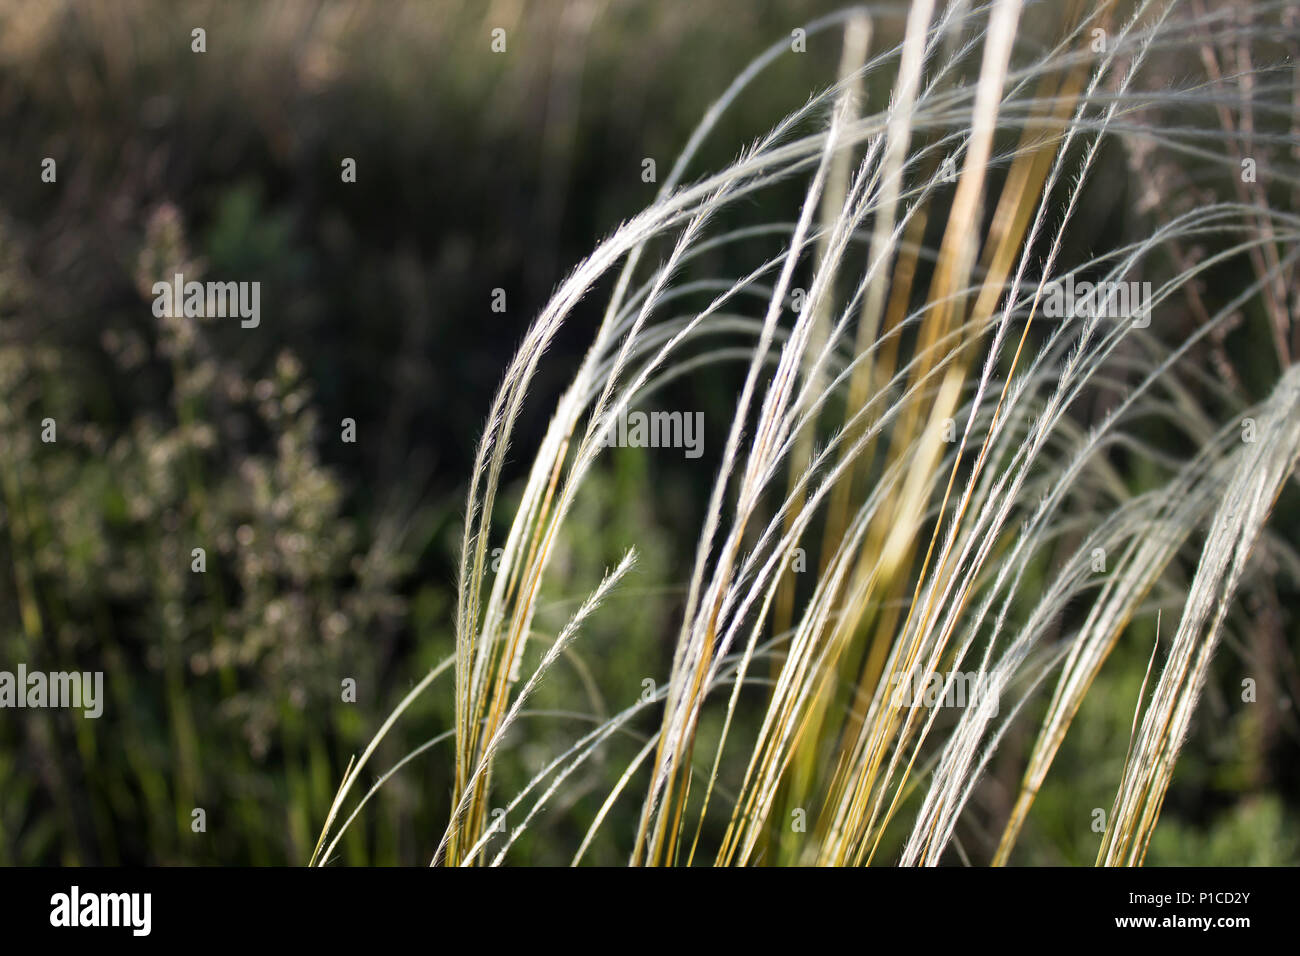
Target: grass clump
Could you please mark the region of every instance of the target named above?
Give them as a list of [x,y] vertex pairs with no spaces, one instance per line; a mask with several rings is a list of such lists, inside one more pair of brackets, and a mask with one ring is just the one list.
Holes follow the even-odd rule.
[[[489,412],[467,491],[453,651],[397,705],[343,780],[312,860],[323,865],[382,778],[349,815],[343,812],[376,748],[414,702],[439,689],[452,700],[451,725],[406,759],[445,744],[453,781],[445,828],[429,844],[431,863],[465,865],[510,862],[546,822],[546,843],[572,862],[618,858],[637,865],[1010,863],[1090,694],[1119,653],[1147,674],[1126,702],[1132,718],[1109,761],[1071,771],[1106,775],[1113,801],[1067,810],[1081,831],[1100,818],[1098,865],[1143,862],[1220,648],[1241,626],[1238,596],[1293,587],[1294,543],[1269,529],[1300,452],[1300,327],[1295,323],[1296,169],[1286,136],[1298,113],[1287,56],[1295,25],[1281,5],[1121,4],[915,3],[901,14],[854,7],[807,24],[807,37],[841,37],[839,78],[710,174],[694,170],[699,148],[754,77],[793,52],[786,36],[757,58],[710,109],[647,207],[607,236],[563,281],[524,335]],[[502,767],[530,746],[529,706],[553,670],[612,609],[636,572],[633,539],[562,625],[539,629],[538,613],[589,483],[601,475],[606,436],[623,413],[690,395],[690,383],[716,376],[733,390],[728,418],[709,423],[708,490],[691,506],[694,554],[680,576],[651,582],[649,601],[679,622],[667,648],[645,643],[643,694],[609,705],[524,774]],[[538,443],[514,444],[522,410],[545,401],[536,384],[548,351],[580,302],[598,300],[602,316]],[[967,707],[899,706],[897,688],[931,686],[940,701],[959,679],[981,689]],[[1100,308],[1096,287],[1135,290],[1127,308]],[[1063,315],[1044,307],[1063,288],[1076,290]],[[528,463],[506,497],[509,461]]]

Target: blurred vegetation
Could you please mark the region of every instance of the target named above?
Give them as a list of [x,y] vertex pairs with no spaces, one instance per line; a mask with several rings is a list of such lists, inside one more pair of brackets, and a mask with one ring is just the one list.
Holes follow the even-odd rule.
[[[468,2],[4,2],[0,12],[0,479],[0,669],[104,670],[107,705],[99,721],[57,711],[0,714],[0,864],[305,863],[348,761],[405,691],[452,650],[456,547],[472,449],[507,357],[558,281],[600,238],[653,197],[640,163],[655,157],[662,177],[706,107],[761,48],[838,3]],[[640,565],[529,704],[529,721],[554,723],[564,739],[666,669],[672,619],[637,591],[677,579],[695,539],[692,489],[711,477],[624,448],[610,455],[571,522],[590,534],[566,542],[546,587],[554,628],[631,541]],[[1188,748],[1149,863],[1300,863],[1294,714],[1296,623],[1284,613],[1296,595],[1265,594],[1237,626],[1237,654],[1260,646],[1245,629],[1258,622],[1279,681],[1261,699],[1273,702],[1264,727],[1238,727],[1229,752]],[[1153,634],[1107,664],[1032,814],[1016,863],[1091,863],[1099,836],[1089,828],[1092,807],[1109,807]],[[424,863],[448,816],[449,749],[436,747],[392,778],[341,844],[342,861]],[[782,58],[726,116],[700,164],[723,161],[833,76],[839,40],[813,36],[807,57]],[[174,273],[262,282],[262,323],[254,334],[231,320],[156,320],[149,286]],[[517,860],[559,864],[555,846],[575,843],[638,741],[629,735],[567,786],[573,840],[536,827],[519,843]],[[374,763],[382,769],[451,726],[450,684],[418,701]],[[498,765],[496,788],[511,795],[554,754],[531,744]],[[562,338],[537,387],[555,387],[570,374],[581,337]],[[685,384],[691,407],[728,409],[727,382]],[[1010,760],[992,775],[1010,793],[1023,769]],[[507,29],[508,54],[489,54],[489,30]],[[1300,507],[1288,491],[1283,527],[1300,527]],[[546,421],[525,408],[523,435],[538,435]],[[356,158],[357,183],[340,183],[342,158]],[[589,862],[620,863],[610,847],[594,846]],[[341,679],[357,680],[357,703],[340,701]],[[193,547],[206,549],[207,573],[190,572]],[[356,419],[357,443],[339,440],[343,417]],[[207,53],[190,52],[192,28],[205,28]],[[57,183],[40,182],[43,158],[57,160]],[[489,310],[494,287],[509,297],[504,316]],[[39,440],[44,418],[57,421],[57,442]],[[191,832],[194,807],[206,809],[207,832]],[[1228,720],[1210,693],[1204,719]],[[1238,693],[1237,666],[1216,693]],[[666,660],[643,658],[658,636]]]

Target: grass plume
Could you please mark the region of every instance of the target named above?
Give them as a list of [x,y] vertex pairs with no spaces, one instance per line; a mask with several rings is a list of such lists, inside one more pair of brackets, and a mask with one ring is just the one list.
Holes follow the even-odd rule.
[[[323,865],[351,820],[338,817],[377,745],[413,700],[452,679],[455,725],[443,734],[455,766],[448,823],[429,848],[431,863],[505,863],[521,837],[617,736],[645,728],[611,785],[575,818],[574,863],[602,841],[635,865],[936,863],[969,858],[959,835],[995,754],[1014,737],[1023,780],[998,817],[982,812],[987,862],[1008,863],[1071,723],[1113,650],[1155,596],[1182,611],[1117,784],[1097,863],[1141,864],[1231,606],[1261,549],[1293,567],[1292,543],[1267,535],[1269,516],[1300,455],[1295,274],[1300,222],[1287,205],[1300,185],[1286,139],[1298,107],[1286,68],[1283,4],[1254,3],[1247,19],[1227,3],[1043,4],[996,1],[848,9],[806,25],[807,36],[844,35],[841,76],[715,171],[686,176],[719,117],[757,75],[791,51],[787,36],[762,53],[710,109],[650,204],[603,240],[562,282],[524,336],[489,412],[470,478],[462,542],[454,653],[403,700],[344,778],[312,861]],[[494,812],[495,769],[503,749],[529,733],[517,720],[526,699],[629,569],[620,563],[552,639],[537,633],[538,604],[567,522],[619,416],[682,380],[721,373],[736,385],[733,415],[723,426],[690,566],[675,584],[685,589],[668,665],[648,691],[567,744]],[[600,297],[602,317],[536,448],[511,445],[524,404],[546,402],[536,383],[548,349],[581,300]],[[1203,360],[1242,319],[1258,326],[1271,387],[1258,395],[1206,374]],[[1134,180],[1157,194],[1122,234],[1098,232],[1087,205],[1127,161]],[[1047,314],[1061,284],[1150,283],[1150,300],[1119,316],[1099,307]],[[896,691],[943,674],[943,697],[961,672],[983,689],[982,704],[961,708],[899,706]],[[1198,183],[1193,203],[1159,191],[1176,174]],[[523,453],[528,468],[504,507],[508,462]],[[509,528],[497,559],[490,546],[495,521]],[[806,576],[791,570],[794,553],[815,555]],[[1183,71],[1190,55],[1204,66],[1199,79]]]

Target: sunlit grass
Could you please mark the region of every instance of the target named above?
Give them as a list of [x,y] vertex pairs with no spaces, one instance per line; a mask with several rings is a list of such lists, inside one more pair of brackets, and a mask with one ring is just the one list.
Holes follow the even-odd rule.
[[[512,848],[615,735],[637,725],[654,728],[588,811],[573,861],[601,842],[636,864],[926,864],[971,860],[957,832],[993,756],[1012,728],[1037,721],[1037,734],[1017,734],[1024,781],[978,862],[1007,863],[1079,707],[1114,648],[1154,594],[1174,595],[1137,715],[1097,863],[1141,863],[1230,609],[1276,500],[1300,454],[1300,380],[1291,364],[1297,216],[1270,203],[1298,184],[1283,138],[1295,111],[1286,75],[1247,51],[1279,7],[1257,4],[1251,25],[1223,6],[1077,4],[1044,33],[1041,8],[997,0],[986,5],[912,3],[898,44],[868,13],[850,10],[807,27],[845,35],[840,79],[710,175],[691,170],[695,151],[750,78],[792,49],[782,37],[711,109],[650,205],[606,238],[570,275],[527,331],[490,410],[469,486],[453,653],[400,703],[342,783],[313,861],[328,862],[341,813],[376,746],[412,702],[450,678],[456,714],[444,737],[455,769],[450,816],[429,857],[447,865],[509,862]],[[680,582],[686,593],[667,674],[651,672],[653,691],[577,735],[519,792],[497,793],[493,769],[506,749],[529,739],[526,724],[505,737],[526,699],[599,603],[615,596],[636,544],[559,635],[536,647],[535,617],[549,567],[570,515],[616,418],[667,382],[739,365],[738,394],[721,450],[704,459],[715,472],[693,562]],[[1136,193],[1156,188],[1159,162],[1191,170],[1225,197],[1187,207],[1171,196],[1134,219],[1143,230],[1081,256],[1070,243],[1109,147],[1128,155]],[[580,298],[602,294],[605,314],[538,447],[510,445],[522,407],[547,400],[532,387],[550,344]],[[1152,282],[1149,323],[1130,316],[1043,317],[1049,282],[1073,279]],[[1274,385],[1253,395],[1208,380],[1197,362],[1243,314],[1263,328]],[[890,694],[901,681],[968,671],[992,690],[1001,707],[898,708]],[[498,562],[490,547],[508,454],[531,460]],[[804,197],[766,226],[732,226],[728,212],[760,203],[794,180]],[[702,252],[719,247],[751,264],[736,275],[696,275]],[[1205,279],[1235,263],[1238,285],[1206,294]],[[1257,148],[1258,176],[1242,181],[1246,140]],[[1244,71],[1229,80],[1213,67],[1219,49]],[[1188,58],[1204,60],[1208,77],[1187,78]],[[807,555],[807,575],[791,570],[795,548]],[[886,88],[888,102],[859,91]]]

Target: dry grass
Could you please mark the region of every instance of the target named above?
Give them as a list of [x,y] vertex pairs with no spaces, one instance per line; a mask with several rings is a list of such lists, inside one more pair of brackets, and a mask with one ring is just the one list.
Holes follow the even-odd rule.
[[[313,861],[324,864],[349,821],[335,825],[375,747],[409,704],[448,672],[454,677],[455,725],[442,736],[455,750],[454,810],[431,856],[435,864],[501,863],[569,779],[614,735],[652,714],[656,729],[617,778],[572,854],[578,863],[595,840],[612,841],[635,864],[933,864],[966,856],[955,831],[1003,737],[1049,697],[992,861],[1007,862],[1040,786],[1098,670],[1155,591],[1183,605],[1170,647],[1153,670],[1097,862],[1140,864],[1232,601],[1257,549],[1288,550],[1265,533],[1270,510],[1300,455],[1300,381],[1293,367],[1297,216],[1275,206],[1297,188],[1293,155],[1281,148],[1296,117],[1292,72],[1274,69],[1280,4],[1255,4],[1250,17],[1179,3],[1073,5],[1046,28],[1043,8],[996,0],[988,4],[914,2],[900,23],[853,9],[808,26],[845,35],[840,79],[717,172],[685,182],[696,149],[753,75],[790,49],[783,37],[712,107],[651,205],[608,237],[565,280],[526,334],[490,411],[468,490],[454,654],[401,702],[342,783]],[[631,563],[630,551],[549,646],[535,649],[534,616],[555,545],[616,417],[668,381],[739,360],[744,371],[697,541],[669,672],[652,693],[579,736],[519,793],[501,795],[510,830],[493,847],[493,762],[530,693]],[[495,577],[489,573],[489,527],[499,507],[511,435],[549,345],[576,305],[614,274],[601,323],[531,460]],[[1105,148],[1120,147],[1161,202],[1141,233],[1063,267]],[[1260,400],[1208,380],[1196,363],[1242,313],[1265,327],[1276,386]],[[1049,282],[1066,277],[1153,282],[1149,327],[1126,316],[1044,317]],[[1001,707],[898,707],[893,688],[954,670],[974,674]],[[714,229],[727,211],[796,181],[806,185],[794,223]],[[1218,184],[1227,198],[1181,206],[1159,191],[1159,162]],[[750,255],[751,270],[693,285],[681,280],[712,248]],[[1204,280],[1235,263],[1238,287],[1207,297]],[[618,800],[638,807],[631,832],[608,830]],[[1138,458],[1156,477],[1140,490],[1120,466]],[[790,554],[802,546],[813,557],[805,579],[791,574]],[[809,276],[802,309],[789,308],[800,274]],[[766,307],[748,316],[742,304],[757,289]],[[1192,56],[1206,66],[1199,81],[1181,72]],[[1257,178],[1242,182],[1241,158],[1256,158]],[[685,293],[706,299],[673,316]],[[888,102],[856,91],[883,88]]]

